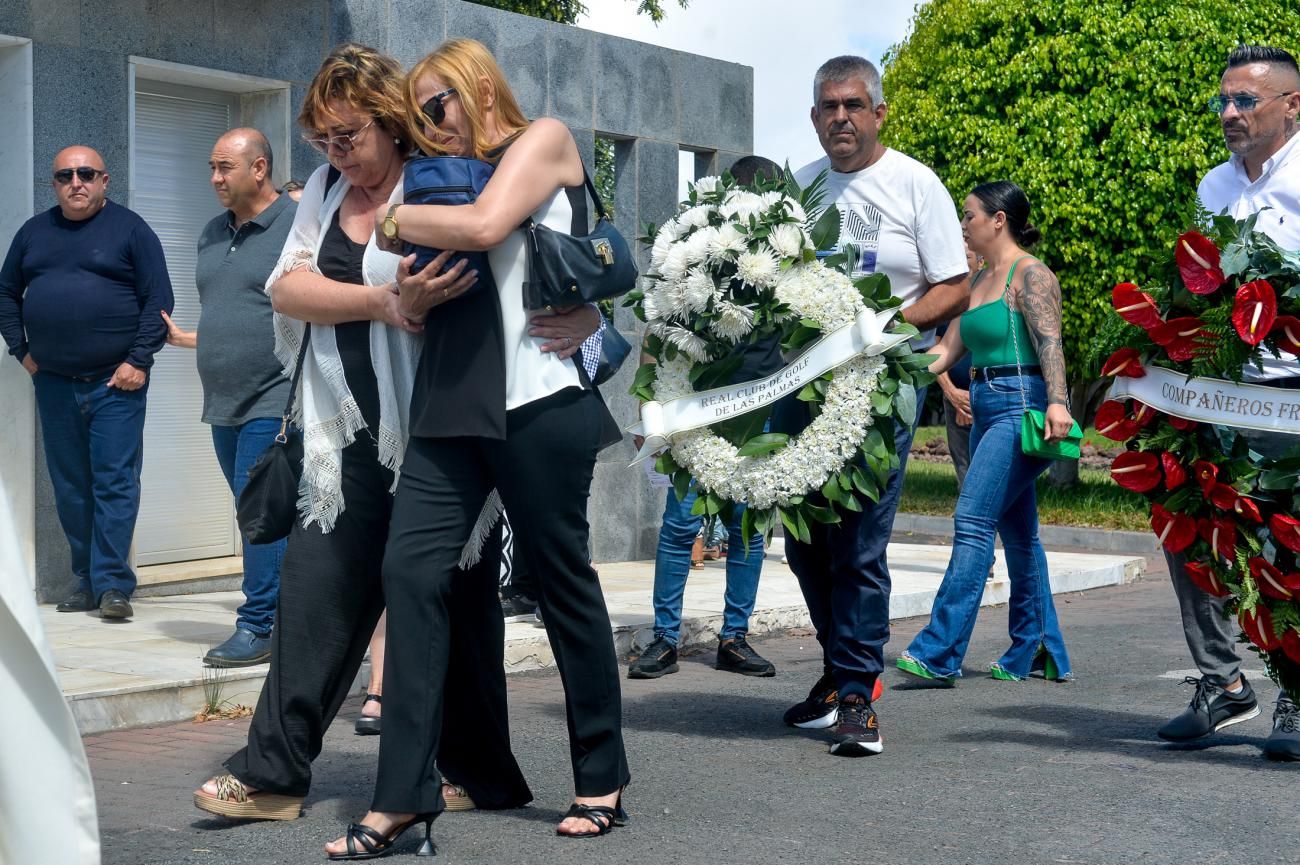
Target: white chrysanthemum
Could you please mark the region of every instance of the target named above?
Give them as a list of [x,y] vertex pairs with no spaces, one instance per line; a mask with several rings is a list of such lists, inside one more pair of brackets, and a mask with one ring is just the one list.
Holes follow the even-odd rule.
[[709,227],[705,227],[696,230],[682,242],[686,245],[688,261],[692,266],[703,262],[707,257],[712,239],[716,233],[716,229]]
[[650,270],[657,273],[676,239],[668,232],[661,230],[656,235],[651,249]]
[[647,322],[652,322],[661,318],[662,314],[659,304],[659,292],[647,290],[644,294],[642,302],[642,308]]
[[762,200],[758,195],[744,190],[733,190],[728,194],[719,210],[722,215],[727,218],[734,218],[743,223],[748,223],[751,217],[757,217],[763,209]]
[[677,348],[693,361],[698,362],[707,361],[709,357],[707,343],[698,335],[681,327],[673,327],[666,332],[665,339]]
[[773,254],[765,250],[755,252],[745,252],[739,255],[737,262],[737,277],[747,284],[761,288],[766,287],[774,283],[779,272],[779,262]]
[[669,242],[676,240],[684,234],[688,227],[683,225],[676,219],[671,219],[658,229],[656,236],[656,240],[661,236],[666,236]]
[[787,197],[785,201],[787,209],[794,221],[802,224],[806,222],[808,218],[806,213],[797,200]]
[[704,312],[708,307],[709,303],[719,295],[715,281],[709,273],[701,268],[693,268],[688,272],[685,282],[685,303],[688,309],[694,312]]
[[718,227],[710,242],[709,251],[709,259],[714,262],[730,261],[747,249],[745,237],[732,223],[725,223]]
[[775,285],[775,293],[778,300],[789,305],[797,313],[820,323],[825,333],[855,320],[858,313],[864,306],[859,294],[849,278],[838,271],[824,266],[820,261],[793,267],[781,274]]
[[675,282],[683,278],[689,265],[689,252],[685,243],[675,243],[668,251],[659,269],[659,273],[666,282]]
[[768,242],[778,255],[784,258],[798,258],[802,254],[804,247],[804,235],[802,230],[799,226],[787,223],[774,226],[769,235]]
[[768,209],[778,202],[786,198],[785,194],[776,190],[763,193],[759,196],[764,210]]
[[712,205],[698,205],[689,208],[678,215],[677,221],[684,226],[702,228],[709,225],[710,217],[718,210]]
[[713,195],[717,193],[721,186],[721,178],[717,176],[706,176],[694,181],[693,185],[697,193],[705,195]]
[[720,303],[719,318],[714,322],[713,330],[718,336],[734,343],[750,333],[753,328],[754,312],[751,308],[727,302]]

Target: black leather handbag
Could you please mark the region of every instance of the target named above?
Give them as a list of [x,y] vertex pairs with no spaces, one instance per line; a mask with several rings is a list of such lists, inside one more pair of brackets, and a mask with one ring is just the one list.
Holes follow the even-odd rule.
[[595,206],[598,217],[594,228],[584,236],[556,231],[528,219],[523,226],[526,231],[528,274],[523,286],[524,306],[529,309],[548,309],[595,302],[627,293],[635,286],[638,273],[634,258],[628,244],[612,223],[589,176],[584,167],[584,185]]
[[284,408],[281,427],[277,436],[248,471],[248,480],[238,499],[236,517],[241,530],[248,542],[254,544],[272,543],[288,536],[297,517],[297,507],[304,454],[301,435],[291,427],[290,421],[294,396],[297,390],[310,337],[310,325],[307,325],[291,382],[289,398]]
[[[407,161],[403,171],[404,204],[462,205],[473,203],[481,193],[494,172],[494,166],[486,161],[464,157],[439,156],[418,158]],[[450,258],[444,270],[449,269],[462,259],[468,260],[465,270],[477,270],[479,279],[468,291],[475,292],[485,287],[496,290],[486,251],[458,252]],[[412,244],[407,242],[404,254],[416,253],[416,260],[412,268],[413,273],[419,272],[440,253],[439,249]]]
[[601,385],[613,378],[623,364],[631,350],[631,345],[610,322],[602,334],[601,353],[595,376],[592,381],[596,385]]

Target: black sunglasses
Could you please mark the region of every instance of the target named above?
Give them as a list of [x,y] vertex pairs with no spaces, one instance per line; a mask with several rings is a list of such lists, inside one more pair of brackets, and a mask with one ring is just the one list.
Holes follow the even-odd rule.
[[429,119],[434,126],[438,126],[444,121],[446,113],[444,104],[444,100],[457,92],[455,88],[449,88],[436,94],[426,101],[421,108],[422,113]]
[[87,166],[81,166],[76,168],[65,168],[54,171],[53,176],[54,180],[61,185],[65,185],[71,183],[74,173],[84,183],[91,183],[100,175],[107,173],[102,170]]

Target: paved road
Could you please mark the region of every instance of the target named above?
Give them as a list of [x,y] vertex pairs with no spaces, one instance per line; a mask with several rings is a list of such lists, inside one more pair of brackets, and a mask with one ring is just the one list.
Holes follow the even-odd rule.
[[[686,658],[680,673],[655,682],[624,682],[626,732],[634,780],[625,800],[635,822],[602,839],[557,839],[551,829],[568,802],[570,789],[559,677],[531,673],[509,680],[515,747],[537,797],[532,807],[512,812],[447,814],[434,825],[440,863],[623,863],[627,865],[813,863],[1027,863],[1300,863],[1296,822],[1300,764],[1269,764],[1258,755],[1275,691],[1268,681],[1255,680],[1266,714],[1195,747],[1168,747],[1151,732],[1190,698],[1190,689],[1169,673],[1189,667],[1171,592],[1158,572],[1142,583],[1060,598],[1060,612],[1079,680],[1071,685],[995,682],[980,672],[1004,648],[1005,608],[984,611],[968,656],[968,679],[954,690],[908,689],[892,674],[878,707],[885,739],[883,755],[855,760],[829,756],[821,734],[792,731],[780,725],[781,711],[804,693],[819,672],[819,656],[809,635],[787,634],[755,644],[780,668],[776,678],[755,680],[713,671],[709,652]],[[328,736],[304,817],[292,823],[240,825],[205,816],[191,807],[190,793],[243,738],[247,722],[188,724],[96,736],[87,739],[96,778],[107,864],[320,862],[320,846],[366,809],[378,742],[351,735],[352,701]],[[891,660],[924,621],[898,623],[890,647]]]

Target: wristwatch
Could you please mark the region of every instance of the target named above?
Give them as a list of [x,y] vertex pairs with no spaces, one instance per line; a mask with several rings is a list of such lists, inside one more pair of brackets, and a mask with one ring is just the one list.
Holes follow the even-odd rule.
[[397,209],[402,203],[398,202],[390,206],[382,223],[382,230],[385,237],[390,241],[398,239],[398,224],[395,216]]

